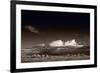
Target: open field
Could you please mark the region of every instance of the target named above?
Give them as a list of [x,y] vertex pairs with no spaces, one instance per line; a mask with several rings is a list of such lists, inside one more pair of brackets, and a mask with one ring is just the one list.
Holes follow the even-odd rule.
[[41,62],[56,61],[62,61],[77,60],[86,60],[90,58],[90,53],[89,48],[90,47],[86,46],[81,48],[65,47],[59,47],[61,48],[55,47],[56,48],[52,47],[54,48],[50,47],[49,48],[45,47],[47,48],[41,47],[43,48],[39,47],[34,47],[30,49],[22,49],[21,52],[21,61],[22,63],[26,62],[24,63],[31,62]]
[[35,58],[31,56],[32,57],[24,57],[22,58],[22,62],[42,62],[55,61],[63,61],[76,60],[85,60],[89,59],[89,56],[83,55],[85,56],[76,56],[72,55],[74,56],[53,56],[43,57],[39,57]]

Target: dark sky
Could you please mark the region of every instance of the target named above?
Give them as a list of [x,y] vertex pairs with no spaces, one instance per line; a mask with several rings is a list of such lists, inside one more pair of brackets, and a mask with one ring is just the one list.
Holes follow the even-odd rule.
[[[24,44],[26,41],[26,44],[32,45],[37,42],[38,43],[45,43],[43,42],[47,43],[55,40],[61,40],[68,41],[66,40],[76,39],[78,41],[84,42],[85,44],[89,44],[89,40],[90,26],[90,14],[88,13],[73,13],[69,12],[71,13],[65,12],[56,12],[44,11],[40,11],[22,10],[21,14],[22,20],[22,40],[24,40]],[[26,32],[26,29],[23,28],[26,26],[29,25],[39,30],[39,34],[29,33],[31,32]]]
[[67,32],[75,30],[88,32],[89,32],[90,28],[89,30],[90,24],[90,18],[89,13],[75,13],[61,12],[54,12],[40,11],[35,11],[31,10],[33,11],[22,10],[22,27],[26,25],[31,25],[35,27],[40,29],[42,31],[48,31],[46,30],[50,31],[52,28],[52,32],[53,30],[55,31],[59,31],[57,30],[62,31],[69,31]]

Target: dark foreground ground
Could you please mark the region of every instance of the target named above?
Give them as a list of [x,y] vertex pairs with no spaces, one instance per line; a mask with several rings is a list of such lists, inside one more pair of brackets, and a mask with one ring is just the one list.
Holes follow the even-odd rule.
[[89,59],[89,56],[50,56],[48,57],[44,57],[36,58],[28,57],[24,57],[22,60],[23,63],[30,62],[42,62],[55,61],[62,61],[75,60],[85,60]]
[[67,49],[70,47],[66,47],[67,48],[63,47],[57,48],[59,47],[53,48],[45,48],[43,47],[41,48],[37,47],[39,48],[36,47],[24,49],[21,50],[21,61],[22,63],[35,62],[42,62],[57,61],[62,61],[77,60],[85,60],[90,59],[90,53],[89,48],[90,47],[86,46],[81,48],[75,48],[71,47],[69,48],[71,49]]

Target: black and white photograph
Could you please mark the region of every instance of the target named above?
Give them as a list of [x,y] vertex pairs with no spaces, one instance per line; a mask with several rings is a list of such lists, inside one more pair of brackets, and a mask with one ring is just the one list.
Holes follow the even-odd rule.
[[16,65],[11,64],[12,70],[12,71],[15,70],[16,72],[26,71],[52,70],[61,69],[83,68],[90,67],[95,67],[96,65],[96,48],[97,50],[96,43],[96,6],[82,5],[68,4],[52,3],[34,2],[16,1],[12,1],[12,16],[11,18],[12,22],[11,27],[12,25],[12,43],[11,41],[12,46],[11,47],[12,59],[11,61]]
[[21,22],[22,20],[21,27],[21,61],[22,63],[33,62],[40,62],[55,61],[59,61],[80,60],[85,60],[90,59],[90,14],[88,13],[82,13],[64,12],[58,12],[42,11],[22,10],[21,13]]

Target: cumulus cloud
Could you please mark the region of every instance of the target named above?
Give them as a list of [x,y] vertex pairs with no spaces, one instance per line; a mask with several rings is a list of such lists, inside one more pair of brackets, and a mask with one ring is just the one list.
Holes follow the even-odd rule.
[[83,47],[85,45],[80,45],[77,43],[75,39],[73,39],[69,41],[66,41],[64,45],[66,46],[70,46],[79,47]]
[[25,27],[25,28],[34,33],[39,33],[39,32],[35,27],[28,25],[26,26]]
[[64,46],[62,47],[68,46],[81,47],[85,46],[84,45],[80,45],[74,40],[76,39],[74,39],[64,42],[62,40],[58,40],[54,41],[49,44],[51,47],[59,47]]
[[51,47],[57,47],[60,46],[58,47],[63,46],[63,41],[61,40],[57,40],[52,42],[49,44]]
[[67,46],[75,46],[79,44],[75,41],[75,39],[68,41],[66,41],[64,45]]

